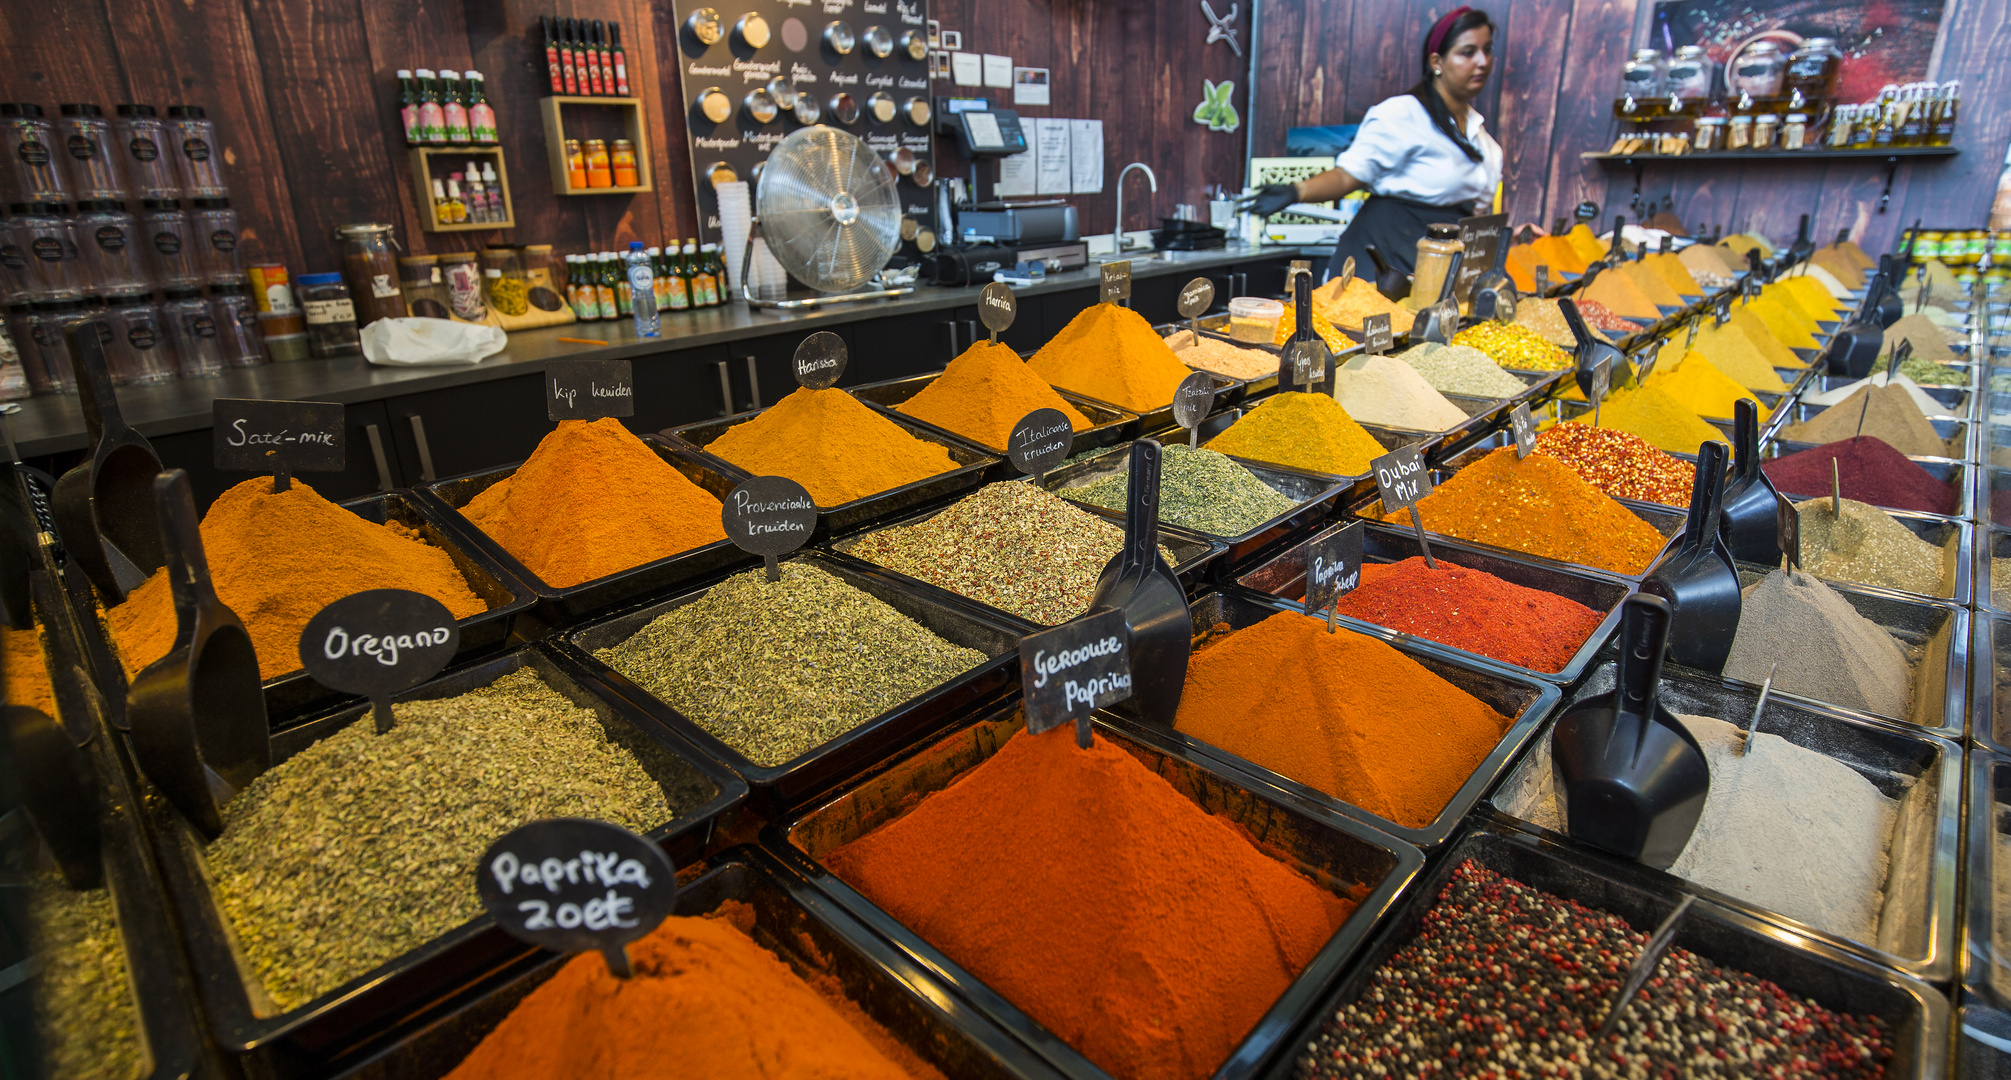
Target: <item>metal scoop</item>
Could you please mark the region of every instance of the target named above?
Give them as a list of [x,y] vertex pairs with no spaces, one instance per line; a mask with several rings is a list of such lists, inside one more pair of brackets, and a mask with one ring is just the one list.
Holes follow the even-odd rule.
[[154,521],[153,482],[163,465],[148,441],[124,423],[106,368],[102,345],[93,322],[71,325],[66,336],[92,449],[88,459],[63,475],[56,487],[54,518],[67,556],[81,567],[108,607],[116,605],[166,562]]
[[1726,445],[1713,440],[1701,445],[1685,532],[1677,551],[1644,581],[1641,588],[1670,602],[1673,618],[1670,639],[1671,656],[1678,664],[1719,673],[1728,658],[1743,606],[1738,577],[1728,550],[1722,544],[1719,524],[1725,480]]
[[1156,441],[1140,438],[1130,449],[1124,546],[1102,571],[1090,609],[1110,606],[1121,611],[1131,632],[1132,700],[1142,719],[1171,726],[1181,699],[1191,644],[1191,620],[1183,586],[1159,553],[1157,539],[1162,449]]
[[1777,565],[1780,558],[1777,535],[1779,494],[1762,469],[1758,443],[1759,427],[1756,403],[1749,399],[1740,399],[1735,403],[1733,468],[1723,496],[1723,509],[1719,524],[1719,536],[1733,560],[1767,566]]
[[223,831],[222,806],[271,764],[269,733],[257,658],[244,625],[217,597],[207,565],[189,482],[182,469],[159,474],[153,485],[162,546],[165,550],[178,625],[174,648],[135,676],[128,695],[127,713],[135,759],[148,776],[196,828],[212,839]]
[[1624,602],[1615,690],[1581,701],[1558,719],[1552,738],[1553,778],[1567,833],[1582,842],[1662,870],[1672,866],[1687,844],[1700,818],[1711,781],[1707,759],[1692,735],[1659,702],[1659,680],[1671,619],[1669,604],[1657,597],[1638,593]]

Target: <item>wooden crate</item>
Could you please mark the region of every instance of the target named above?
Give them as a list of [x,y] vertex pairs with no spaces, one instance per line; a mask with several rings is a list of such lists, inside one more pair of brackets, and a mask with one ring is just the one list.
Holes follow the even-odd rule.
[[[642,99],[564,95],[552,95],[541,99],[541,109],[554,192],[559,195],[633,194],[654,191],[650,151]],[[635,152],[639,183],[634,186],[596,187],[576,187],[571,184],[565,145],[568,136],[565,129],[564,112],[567,105],[619,110],[625,137],[632,143]]]

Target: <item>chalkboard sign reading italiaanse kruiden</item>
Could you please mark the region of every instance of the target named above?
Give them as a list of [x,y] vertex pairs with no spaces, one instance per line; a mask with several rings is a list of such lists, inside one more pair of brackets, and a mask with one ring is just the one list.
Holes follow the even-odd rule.
[[325,687],[370,698],[378,733],[388,732],[393,725],[391,700],[394,695],[422,684],[443,670],[458,649],[459,631],[452,612],[434,597],[408,590],[380,589],[356,593],[329,604],[308,621],[299,641],[299,656],[309,675]]
[[1359,586],[1364,544],[1363,525],[1357,521],[1330,529],[1310,542],[1307,549],[1304,603],[1309,614],[1327,612],[1330,633],[1334,628],[1335,604],[1339,599]]
[[675,869],[657,845],[625,828],[591,819],[559,818],[529,822],[492,843],[476,866],[476,889],[486,909],[506,933],[533,945],[562,952],[599,951],[618,979],[633,975],[625,945],[650,934],[676,909]]
[[565,360],[547,362],[544,378],[549,419],[555,421],[631,417],[635,413],[631,362],[627,360]]
[[1009,436],[1007,450],[1009,459],[1020,472],[1034,476],[1038,484],[1046,473],[1064,463],[1072,448],[1074,434],[1071,423],[1065,414],[1056,409],[1043,408],[1032,411],[1015,424]]
[[213,402],[213,461],[216,469],[273,474],[279,478],[274,490],[286,490],[291,474],[303,472],[340,472],[346,467],[345,408],[341,403],[219,398]]
[[817,509],[808,491],[793,480],[776,476],[751,477],[733,489],[722,502],[722,525],[729,539],[744,550],[764,557],[769,581],[780,581],[779,557],[800,548],[809,538],[816,527]]
[[848,361],[848,350],[842,337],[830,331],[819,331],[808,336],[800,343],[793,356],[793,373],[799,385],[814,390],[831,388],[840,380]]
[[1104,263],[1101,268],[1100,291],[1100,301],[1107,303],[1115,303],[1129,299],[1132,295],[1131,266],[1130,259]]
[[1090,717],[1093,712],[1131,697],[1130,632],[1121,610],[1104,607],[1070,623],[1021,638],[1019,650],[1027,730],[1035,735],[1074,720],[1079,746],[1090,747]]

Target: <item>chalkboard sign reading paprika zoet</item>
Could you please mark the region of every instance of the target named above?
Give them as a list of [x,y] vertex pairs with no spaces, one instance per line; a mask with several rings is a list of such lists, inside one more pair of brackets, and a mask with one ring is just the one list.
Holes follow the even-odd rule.
[[544,378],[549,419],[555,421],[631,417],[635,413],[631,362],[627,360],[568,360],[547,362]]
[[303,472],[340,472],[346,467],[345,408],[341,403],[219,398],[213,402],[213,463],[217,469],[274,474],[274,491],[288,490],[291,474]]
[[1412,444],[1372,460],[1381,500],[1386,512],[1394,513],[1400,510],[1408,510],[1422,554],[1430,568],[1436,569],[1435,560],[1430,552],[1420,514],[1415,504],[1433,491],[1433,485],[1429,471],[1417,446]]
[[633,976],[625,945],[651,934],[675,909],[677,889],[673,865],[655,844],[628,830],[606,822],[574,817],[533,821],[511,831],[489,847],[476,866],[476,887],[484,906],[505,932],[529,944],[562,952],[599,951],[613,976],[624,979]]
[[793,480],[777,476],[752,477],[733,489],[722,503],[722,525],[729,539],[745,551],[763,556],[769,582],[780,581],[779,557],[795,550],[807,542],[816,526],[817,510],[808,491]]
[[1115,303],[1129,299],[1132,295],[1131,266],[1130,259],[1104,263],[1101,268],[1100,291],[1100,301],[1106,303]]
[[1090,747],[1090,716],[1095,711],[1131,697],[1130,632],[1121,609],[1102,608],[1074,621],[1020,639],[1019,650],[1025,716],[1028,733],[1038,734],[1074,720],[1079,747]]
[[799,386],[815,390],[831,388],[840,380],[848,361],[848,350],[842,337],[830,331],[819,331],[808,336],[800,343],[793,356],[792,370]]
[[1363,524],[1358,521],[1330,529],[1310,542],[1307,549],[1304,603],[1309,614],[1325,611],[1330,634],[1335,629],[1336,601],[1359,586],[1364,545]]
[[[1072,448],[1074,434],[1071,423],[1065,414],[1054,408],[1042,408],[1032,411],[1015,424],[1008,438],[1007,454],[1014,467],[1022,473],[1034,476],[1037,484],[1043,480],[1045,473],[1064,463]],[[1178,407],[1178,395],[1176,391],[1176,411]]]
[[420,685],[444,669],[459,647],[459,631],[452,612],[431,596],[409,590],[381,589],[358,592],[329,604],[308,621],[297,646],[303,666],[314,680],[334,690],[365,696],[371,701],[378,734],[390,731],[393,725],[391,698],[396,694]]

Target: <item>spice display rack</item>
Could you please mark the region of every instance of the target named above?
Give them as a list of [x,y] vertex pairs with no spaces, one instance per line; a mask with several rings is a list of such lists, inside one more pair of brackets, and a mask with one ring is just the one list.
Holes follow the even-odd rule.
[[[459,146],[437,147],[410,147],[409,154],[423,230],[429,232],[468,232],[515,228],[516,224],[509,179],[504,152],[500,146]],[[440,224],[437,219],[431,185],[433,162],[452,163],[471,158],[493,160],[502,194],[504,217],[502,222],[470,222],[459,224]]]
[[1940,159],[1953,157],[1960,152],[1952,145],[1918,147],[1857,148],[1843,149],[1813,148],[1795,151],[1711,151],[1669,155],[1648,153],[1628,154],[1601,152],[1585,152],[1580,155],[1582,160],[1597,162],[1603,166],[1632,168],[1634,175],[1634,194],[1638,199],[1646,166],[1649,162],[1678,165],[1688,163],[1706,164],[1743,162],[1772,163],[1866,159],[1882,159],[1886,170],[1884,187],[1878,203],[1878,212],[1884,213],[1888,205],[1897,169],[1903,158]]
[[[654,190],[650,150],[644,106],[642,98],[619,98],[567,95],[554,95],[541,98],[540,105],[554,192],[559,195],[570,196],[643,193]],[[639,183],[633,186],[576,187],[571,184],[565,145],[568,137],[565,126],[565,109],[569,106],[582,106],[616,110],[620,113],[625,138],[631,142],[635,152]]]

